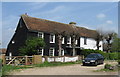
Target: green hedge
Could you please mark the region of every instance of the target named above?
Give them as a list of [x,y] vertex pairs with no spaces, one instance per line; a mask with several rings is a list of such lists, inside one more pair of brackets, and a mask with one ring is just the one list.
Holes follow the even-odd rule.
[[118,52],[106,53],[100,50],[87,49],[83,49],[81,53],[83,55],[86,57],[88,54],[93,53],[98,53],[103,55],[105,59],[114,60],[118,60],[119,59],[120,61],[120,57],[117,56],[120,55],[120,51],[118,54]]

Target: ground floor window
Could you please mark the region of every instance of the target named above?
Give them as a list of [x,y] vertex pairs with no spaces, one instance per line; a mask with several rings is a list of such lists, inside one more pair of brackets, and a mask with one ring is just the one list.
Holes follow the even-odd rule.
[[38,55],[39,55],[43,56],[43,52],[44,50],[45,49],[42,48],[38,49]]
[[62,49],[61,52],[61,56],[64,56],[64,49]]
[[54,48],[50,48],[49,51],[49,56],[54,56],[54,51],[55,49]]

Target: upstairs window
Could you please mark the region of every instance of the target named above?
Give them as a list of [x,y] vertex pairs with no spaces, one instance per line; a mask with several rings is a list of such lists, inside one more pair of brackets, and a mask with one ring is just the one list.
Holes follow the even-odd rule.
[[44,50],[45,49],[42,48],[38,49],[38,55],[39,55],[43,56],[43,52]]
[[87,45],[87,39],[88,38],[84,37],[84,45]]
[[44,38],[44,36],[43,32],[38,32],[38,37],[43,38]]
[[71,37],[67,37],[67,44],[71,44]]
[[55,35],[54,34],[50,34],[50,43],[55,43]]
[[62,44],[64,44],[64,36],[62,39]]
[[49,56],[54,56],[54,48],[50,48],[49,51]]

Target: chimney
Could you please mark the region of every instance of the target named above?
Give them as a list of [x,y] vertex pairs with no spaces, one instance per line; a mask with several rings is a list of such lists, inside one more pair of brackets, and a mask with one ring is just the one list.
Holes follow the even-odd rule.
[[24,14],[27,15],[27,13]]
[[71,22],[68,24],[75,25],[76,25],[76,22]]

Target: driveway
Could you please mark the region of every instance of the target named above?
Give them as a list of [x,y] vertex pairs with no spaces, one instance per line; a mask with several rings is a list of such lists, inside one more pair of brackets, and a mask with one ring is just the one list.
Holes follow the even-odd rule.
[[[37,68],[39,67],[34,68],[24,69],[23,70],[21,69],[20,71],[16,71],[11,74],[14,75],[102,75],[100,74],[105,75],[118,75],[118,72],[95,72],[93,71],[98,70],[104,68],[105,62],[104,64],[96,66],[83,66],[80,64],[76,64],[67,66],[63,66],[49,67],[45,67]],[[112,63],[114,63],[113,61]]]

